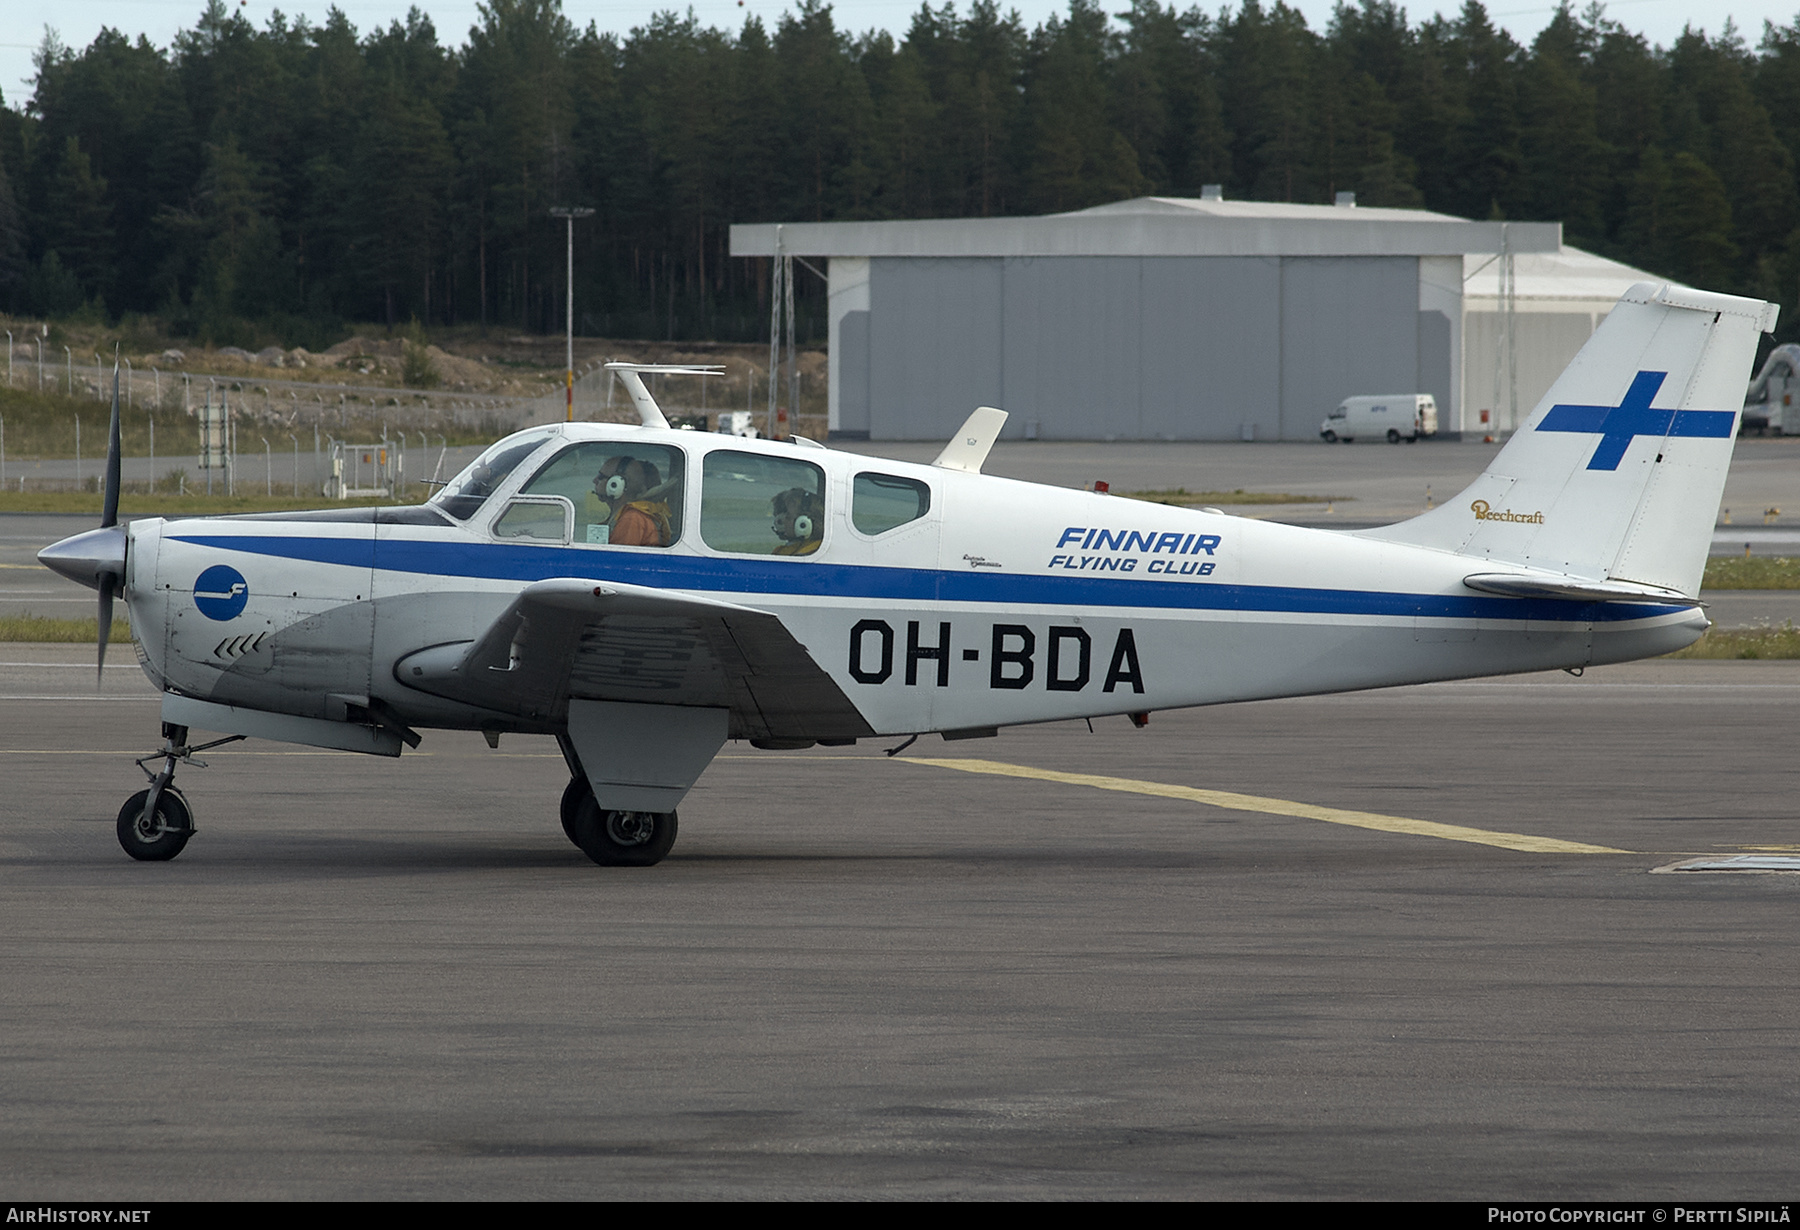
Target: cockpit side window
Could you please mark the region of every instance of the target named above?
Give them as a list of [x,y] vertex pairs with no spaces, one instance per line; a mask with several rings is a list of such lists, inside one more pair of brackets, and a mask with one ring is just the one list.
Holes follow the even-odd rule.
[[520,437],[512,437],[501,441],[481,455],[429,502],[459,520],[469,520],[517,466],[551,438],[553,431],[541,431]]
[[571,446],[554,455],[522,488],[521,496],[560,497],[569,501],[574,510],[573,541],[578,545],[616,545],[664,548],[673,545],[681,536],[685,489],[685,460],[681,451],[673,447],[613,441],[591,441]]
[[852,501],[852,525],[862,533],[873,537],[923,517],[930,509],[930,489],[926,482],[884,474],[866,472],[857,474],[853,480]]
[[721,449],[707,453],[703,465],[700,523],[702,541],[716,550],[740,554],[804,556],[817,552],[824,538],[825,487],[823,470],[809,463],[752,453]]

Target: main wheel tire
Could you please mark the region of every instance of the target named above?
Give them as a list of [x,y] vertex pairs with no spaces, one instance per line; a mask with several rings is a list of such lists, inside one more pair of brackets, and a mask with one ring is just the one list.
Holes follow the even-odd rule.
[[159,797],[154,819],[146,825],[143,814],[149,791],[140,791],[127,800],[117,819],[117,839],[127,854],[140,861],[166,861],[174,858],[182,851],[193,832],[191,811],[183,796],[172,787],[165,787]]
[[1390,444],[1396,444],[1400,442],[1401,437],[1399,432],[1395,429],[1389,429],[1387,432],[1387,439]]
[[588,791],[574,809],[571,835],[576,844],[595,862],[603,866],[650,866],[662,861],[675,842],[678,827],[677,812],[661,813],[604,810],[598,804]]
[[578,846],[582,845],[576,835],[575,822],[575,812],[583,797],[592,798],[591,786],[584,777],[572,777],[562,796],[560,804],[560,817],[563,830],[570,841]]

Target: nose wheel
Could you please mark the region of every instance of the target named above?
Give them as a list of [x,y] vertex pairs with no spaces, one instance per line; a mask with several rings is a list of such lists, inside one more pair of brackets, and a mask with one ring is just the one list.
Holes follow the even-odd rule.
[[677,812],[659,813],[602,809],[598,804],[586,778],[573,778],[563,794],[561,813],[564,830],[572,842],[598,864],[605,866],[650,866],[662,861],[676,840],[678,823]]
[[[116,830],[119,842],[127,854],[138,861],[167,861],[179,855],[194,832],[191,810],[184,796],[171,785],[178,762],[204,768],[206,764],[196,758],[193,753],[244,739],[244,735],[231,736],[195,747],[187,746],[188,727],[165,723],[162,728],[165,741],[162,751],[135,761],[150,780],[150,788],[137,792],[126,801],[118,816]],[[148,766],[159,759],[164,763],[154,772]]]
[[127,854],[140,861],[168,861],[180,853],[193,833],[191,811],[184,797],[172,786],[165,786],[153,806],[148,806],[152,790],[139,791],[125,802],[117,818],[117,838]]

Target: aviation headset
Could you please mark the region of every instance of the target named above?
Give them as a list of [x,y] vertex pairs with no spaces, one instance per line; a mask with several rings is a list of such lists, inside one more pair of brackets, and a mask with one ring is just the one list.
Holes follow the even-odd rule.
[[652,463],[627,455],[621,455],[611,460],[611,464],[616,464],[616,472],[606,477],[602,488],[607,499],[616,501],[625,495],[627,488],[626,474],[634,466],[641,467],[646,488],[657,488],[660,475]]

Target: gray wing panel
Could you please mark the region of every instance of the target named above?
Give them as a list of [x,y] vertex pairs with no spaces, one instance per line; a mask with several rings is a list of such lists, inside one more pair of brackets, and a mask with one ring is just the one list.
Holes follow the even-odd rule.
[[874,733],[849,700],[775,615],[747,607],[613,582],[561,577],[530,584],[477,641],[433,647],[405,657],[395,667],[396,678],[409,687],[537,721],[564,722],[569,698],[729,708],[733,738],[859,737]]

